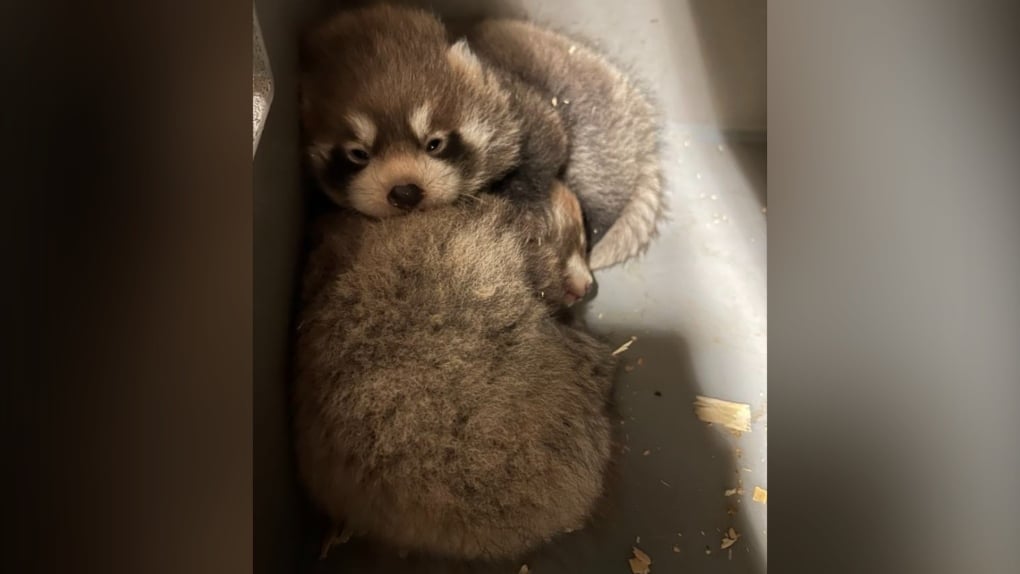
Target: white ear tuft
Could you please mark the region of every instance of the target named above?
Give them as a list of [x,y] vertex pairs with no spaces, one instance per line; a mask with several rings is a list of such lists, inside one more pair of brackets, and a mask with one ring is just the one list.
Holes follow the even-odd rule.
[[475,54],[471,51],[466,39],[461,39],[454,43],[448,50],[447,56],[450,63],[455,69],[459,69],[466,73],[469,77],[480,77],[482,74],[482,65]]

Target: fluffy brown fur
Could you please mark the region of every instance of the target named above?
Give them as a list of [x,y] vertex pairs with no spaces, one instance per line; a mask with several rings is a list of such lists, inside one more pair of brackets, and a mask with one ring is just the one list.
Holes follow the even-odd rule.
[[594,238],[590,262],[592,268],[597,269],[613,265],[639,253],[653,237],[662,208],[662,187],[658,154],[656,112],[646,97],[621,71],[604,57],[577,40],[524,21],[498,19],[483,21],[469,31],[468,38],[471,47],[486,64],[509,72],[520,81],[541,91],[547,104],[556,108],[562,118],[569,137],[570,149],[565,175],[566,184],[579,196],[587,214]]
[[452,557],[491,559],[516,556],[561,533],[583,527],[602,493],[611,450],[610,394],[614,364],[610,347],[553,316],[563,307],[565,265],[583,238],[577,202],[562,186],[554,188],[549,213],[520,218],[520,207],[495,196],[377,221],[344,211],[320,222],[320,239],[308,262],[296,350],[295,423],[300,474],[313,500],[335,521],[398,549]]

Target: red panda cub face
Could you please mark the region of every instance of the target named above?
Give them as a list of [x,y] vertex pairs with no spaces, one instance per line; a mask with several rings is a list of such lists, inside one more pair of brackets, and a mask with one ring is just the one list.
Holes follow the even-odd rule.
[[301,114],[308,164],[324,192],[338,204],[380,218],[451,203],[465,196],[472,196],[513,167],[518,155],[519,124],[510,115],[508,97],[463,41],[449,45],[443,26],[433,16],[421,11],[379,6],[366,10],[342,13],[307,35],[302,55]]

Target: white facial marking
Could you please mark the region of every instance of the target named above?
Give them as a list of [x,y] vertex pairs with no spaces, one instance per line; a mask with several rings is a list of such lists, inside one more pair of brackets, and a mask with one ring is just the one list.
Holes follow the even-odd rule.
[[373,145],[376,135],[376,127],[369,117],[361,113],[351,112],[346,118],[357,139],[364,145],[369,148]]
[[492,138],[493,132],[487,124],[475,118],[468,118],[460,127],[459,132],[464,141],[473,147],[479,149],[485,149]]
[[430,105],[426,102],[421,105],[411,112],[408,118],[409,125],[414,133],[420,141],[423,141],[429,132],[431,116]]

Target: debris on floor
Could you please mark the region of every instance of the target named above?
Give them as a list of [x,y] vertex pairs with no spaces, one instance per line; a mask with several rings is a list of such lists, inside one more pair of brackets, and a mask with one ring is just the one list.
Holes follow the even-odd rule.
[[721,542],[720,549],[726,549],[732,546],[740,538],[740,534],[739,534],[731,527],[725,535]]
[[672,548],[673,552],[676,553],[680,553],[680,549],[678,546],[674,545]]
[[724,496],[728,497],[732,496],[736,494],[743,494],[743,490],[740,488],[731,488],[733,489],[728,489],[724,491]]
[[527,564],[523,564],[519,570],[518,574],[529,574],[530,570]]
[[767,490],[762,488],[758,486],[755,486],[753,491],[752,500],[763,504],[767,504]]
[[651,451],[648,449],[642,452],[643,457],[644,456],[646,456],[650,455]]
[[650,566],[652,562],[651,558],[644,552],[636,547],[632,548],[634,557],[629,559],[629,563],[632,574],[649,574],[651,570]]
[[750,432],[750,405],[745,403],[739,403],[698,395],[694,404],[696,416],[704,422],[719,424],[736,433]]
[[612,356],[616,356],[628,350],[631,345],[638,338],[635,336],[631,336],[631,338],[614,351],[612,352]]

